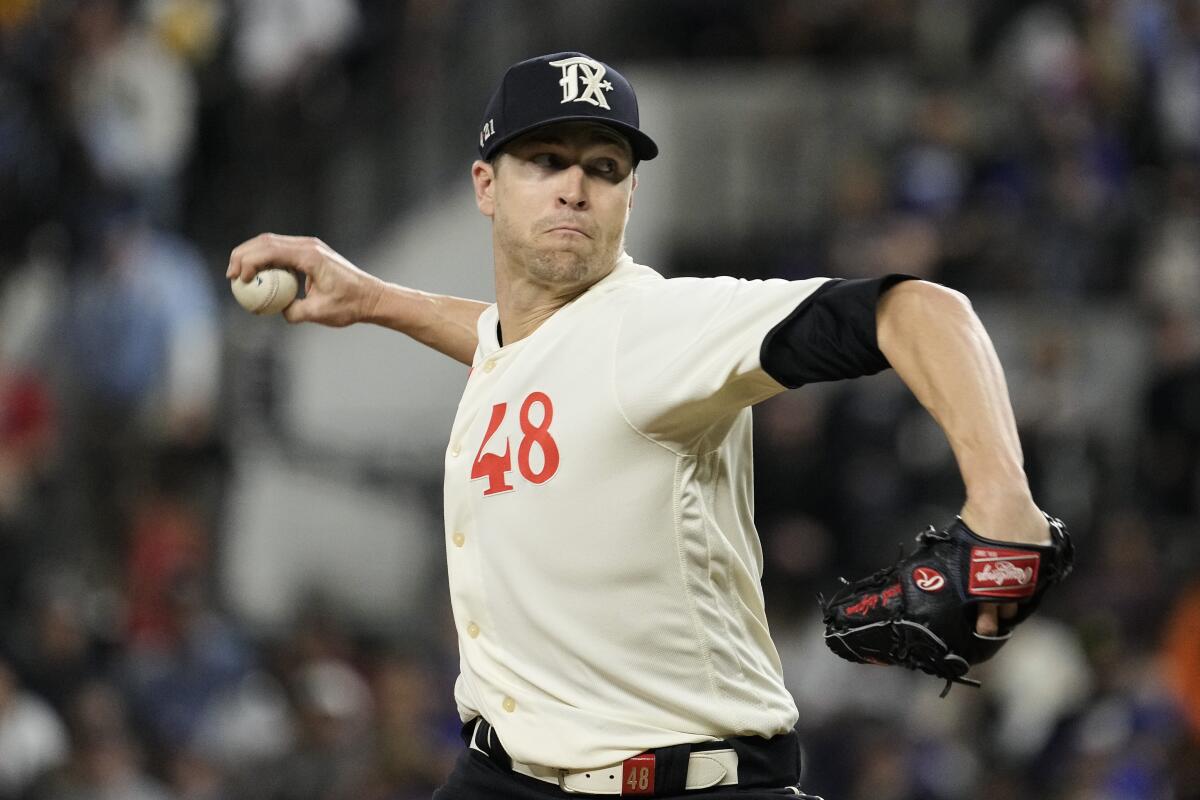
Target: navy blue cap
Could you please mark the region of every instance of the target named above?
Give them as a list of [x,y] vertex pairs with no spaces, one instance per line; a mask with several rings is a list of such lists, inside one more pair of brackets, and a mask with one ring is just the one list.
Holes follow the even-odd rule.
[[534,58],[517,63],[508,69],[488,104],[480,131],[479,150],[481,159],[490,160],[503,145],[532,130],[551,124],[570,121],[591,121],[613,128],[630,141],[635,159],[641,161],[654,159],[659,149],[652,139],[640,130],[637,100],[633,88],[623,76],[610,66],[577,52],[562,52]]

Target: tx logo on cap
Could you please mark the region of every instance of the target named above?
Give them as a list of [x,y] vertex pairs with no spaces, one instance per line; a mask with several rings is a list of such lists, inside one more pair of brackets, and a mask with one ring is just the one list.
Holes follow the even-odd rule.
[[604,109],[610,109],[603,92],[613,90],[612,83],[604,80],[606,69],[604,65],[587,57],[578,56],[550,62],[549,66],[562,69],[559,85],[563,87],[563,104],[570,102],[586,102]]

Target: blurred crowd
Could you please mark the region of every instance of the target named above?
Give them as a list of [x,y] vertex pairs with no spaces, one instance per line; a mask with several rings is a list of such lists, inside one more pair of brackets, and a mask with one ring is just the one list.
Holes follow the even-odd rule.
[[[1009,376],[1036,498],[1073,528],[1079,553],[1078,572],[984,672],[985,688],[938,699],[922,675],[842,664],[823,651],[813,597],[839,576],[872,572],[927,521],[947,518],[963,501],[951,454],[932,422],[892,376],[804,389],[767,402],[756,415],[758,521],[765,549],[767,607],[801,711],[809,789],[840,800],[982,797],[1133,798],[1200,797],[1200,62],[1200,5],[1191,0],[1084,0],[1077,2],[618,0],[601,4],[542,0],[0,0],[0,800],[276,798],[280,800],[429,797],[460,748],[450,689],[458,666],[452,629],[439,618],[403,637],[379,636],[314,600],[287,630],[265,633],[243,624],[227,605],[215,570],[230,472],[231,357],[222,264],[231,245],[262,230],[317,233],[330,240],[364,241],[470,161],[478,108],[453,97],[484,97],[497,68],[534,53],[579,48],[616,63],[802,64],[852,94],[882,68],[916,89],[890,100],[904,119],[898,134],[859,136],[840,156],[815,218],[769,237],[673,243],[675,273],[856,277],[903,270],[964,290],[1013,332],[1022,366]],[[1133,400],[1118,408],[1111,387]]]

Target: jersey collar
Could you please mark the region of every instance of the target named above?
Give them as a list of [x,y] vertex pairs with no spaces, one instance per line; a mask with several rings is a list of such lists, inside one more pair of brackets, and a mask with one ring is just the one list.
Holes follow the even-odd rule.
[[[578,306],[585,305],[599,296],[633,282],[649,279],[663,279],[663,276],[651,268],[635,263],[627,253],[622,252],[613,270],[606,276],[587,289],[583,294],[554,313],[533,335],[536,335],[563,315]],[[499,314],[497,304],[493,303],[486,308],[479,318],[477,324],[478,348],[478,357],[484,357],[492,354],[501,349],[498,336]],[[511,346],[516,346],[532,337],[528,337]]]

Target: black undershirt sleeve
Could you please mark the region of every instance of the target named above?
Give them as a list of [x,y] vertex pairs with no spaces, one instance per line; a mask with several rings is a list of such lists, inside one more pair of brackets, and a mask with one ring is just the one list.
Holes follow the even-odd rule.
[[891,287],[914,276],[894,274],[875,279],[830,280],[819,288],[765,336],[760,349],[760,362],[765,372],[785,387],[796,388],[804,384],[858,377],[877,373],[890,366],[877,344],[876,309],[879,298]]

